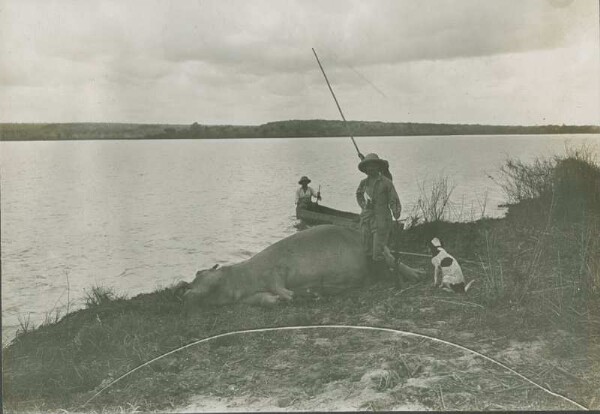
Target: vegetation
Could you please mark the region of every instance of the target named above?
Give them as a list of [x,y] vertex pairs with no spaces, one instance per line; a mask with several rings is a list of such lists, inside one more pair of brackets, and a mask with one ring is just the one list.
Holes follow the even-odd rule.
[[141,139],[145,137],[164,133],[177,131],[177,129],[182,129],[186,126],[174,126],[155,124],[129,124],[107,123],[50,123],[46,124],[42,123],[36,124],[6,123],[0,125],[0,141],[61,140],[88,140],[111,139]]
[[[600,126],[568,126],[564,125],[528,126],[506,126],[484,125],[419,123],[407,123],[352,121],[347,122],[326,120],[292,120],[286,121],[272,122],[257,126],[210,126],[194,123],[188,131],[183,130],[176,133],[179,138],[250,138],[263,137],[267,138],[276,137],[331,137],[352,135],[357,136],[403,136],[426,135],[475,135],[498,134],[548,134],[571,133],[600,133]],[[165,138],[169,137],[168,133],[160,135]]]
[[[454,186],[448,182],[448,177],[442,177],[429,184],[428,187],[424,180],[419,183],[420,196],[415,207],[416,212],[412,216],[421,217],[424,222],[437,222],[447,218],[449,204]],[[413,225],[419,221],[412,218]]]
[[[465,346],[495,358],[535,381],[590,408],[600,409],[597,386],[600,381],[600,223],[600,168],[589,151],[578,150],[561,157],[525,164],[510,159],[496,178],[511,201],[506,218],[455,224],[437,219],[422,220],[404,232],[397,247],[401,251],[426,253],[425,244],[434,235],[440,237],[459,261],[468,280],[477,279],[467,297],[432,289],[427,257],[403,256],[405,264],[428,269],[428,279],[401,289],[385,281],[333,297],[298,299],[270,310],[240,304],[185,313],[177,289],[171,288],[126,299],[108,289],[92,288],[87,308],[67,315],[57,322],[33,329],[24,321],[24,329],[3,353],[4,409],[9,412],[36,411],[175,411],[187,403],[215,401],[237,402],[243,406],[221,405],[216,410],[253,408],[261,401],[269,401],[273,409],[328,410],[327,397],[339,404],[356,400],[362,409],[426,408],[440,410],[506,410],[574,409],[572,405],[538,389],[497,366],[446,346],[421,339],[384,334],[321,329],[308,332],[268,332],[224,337],[173,354],[148,365],[106,389],[86,405],[82,405],[118,377],[149,360],[198,339],[237,330],[275,326],[338,324],[389,327],[429,335]],[[425,204],[448,203],[449,186],[423,202],[423,210],[440,212],[440,206]]]
[[584,125],[580,126],[560,125],[528,126],[511,126],[464,124],[442,124],[426,123],[350,121],[346,124],[341,121],[323,120],[287,120],[257,125],[204,125],[197,123],[190,125],[82,123],[60,124],[0,124],[0,141],[23,140],[131,139],[203,139],[226,138],[272,138],[295,137],[333,137],[353,135],[358,136],[403,136],[426,135],[476,135],[499,134],[550,134],[573,133],[600,133],[600,126]]
[[86,307],[89,308],[100,306],[105,304],[110,303],[118,299],[126,299],[125,295],[118,297],[113,288],[108,288],[100,286],[93,286],[90,291],[86,292],[85,303]]

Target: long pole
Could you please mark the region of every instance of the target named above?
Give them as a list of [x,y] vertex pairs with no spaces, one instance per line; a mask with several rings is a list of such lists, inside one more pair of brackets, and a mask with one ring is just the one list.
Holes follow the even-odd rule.
[[340,106],[333,90],[325,72],[323,68],[316,52],[314,48],[311,48],[314,54],[318,64],[323,74],[329,89],[332,95],[341,116],[344,122],[344,124],[349,135],[360,159],[362,160],[364,157],[360,151],[348,127],[346,119]]
[[[319,185],[318,191],[318,195],[320,195],[321,185]],[[316,203],[318,206],[319,199],[318,197]]]
[[[360,159],[363,160],[364,156],[359,150],[355,141],[348,127],[347,122],[332,88],[325,72],[322,66],[314,48],[311,48],[314,54],[318,64],[323,74],[327,84],[335,102],[337,107],[344,122],[344,124],[349,135]],[[382,173],[384,176],[391,180],[394,180],[389,170],[389,165],[387,168],[383,168]]]

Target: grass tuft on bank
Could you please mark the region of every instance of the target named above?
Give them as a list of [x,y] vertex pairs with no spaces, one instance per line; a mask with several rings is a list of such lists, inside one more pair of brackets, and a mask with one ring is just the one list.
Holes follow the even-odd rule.
[[[107,287],[93,287],[87,294],[86,307],[36,328],[27,326],[3,352],[4,409],[8,412],[39,411],[143,411],[173,409],[196,393],[226,397],[240,389],[258,396],[269,381],[266,359],[288,347],[298,353],[294,363],[306,366],[287,367],[296,374],[281,380],[290,387],[299,387],[308,397],[316,395],[325,385],[340,381],[361,382],[357,366],[367,369],[370,349],[361,348],[366,342],[347,335],[337,349],[347,348],[357,356],[350,365],[329,348],[299,345],[291,334],[254,336],[254,341],[242,336],[227,337],[151,364],[107,390],[82,409],[82,404],[113,379],[153,358],[198,339],[236,330],[276,326],[334,324],[373,325],[407,329],[459,341],[468,334],[468,344],[492,352],[510,340],[530,340],[541,337],[557,343],[553,356],[563,358],[564,367],[577,381],[556,371],[539,371],[536,361],[519,367],[538,381],[551,381],[553,390],[562,390],[591,408],[600,408],[595,386],[600,379],[597,352],[600,338],[600,168],[590,151],[570,151],[564,156],[527,164],[508,159],[498,178],[510,204],[505,219],[484,218],[470,223],[450,223],[437,219],[419,223],[405,231],[398,247],[402,251],[426,253],[425,243],[434,236],[441,237],[452,254],[457,257],[468,280],[477,279],[468,296],[448,295],[432,289],[429,259],[410,256],[401,258],[406,264],[428,270],[427,280],[401,290],[385,282],[320,300],[300,299],[270,310],[240,304],[185,313],[177,289],[168,288],[129,299]],[[397,387],[429,370],[441,356],[434,351],[429,359],[417,355],[423,344],[407,343],[389,356],[390,375],[377,383],[378,390],[400,398]],[[420,402],[433,409],[490,409],[480,398],[492,398],[470,386],[462,390],[474,398],[456,398],[456,404],[447,408],[453,397],[440,400],[438,391],[424,393]],[[502,408],[518,407],[536,409],[545,396],[541,395],[523,407],[521,400],[509,404],[507,397],[494,402]],[[593,363],[579,366],[575,358],[589,358]],[[439,207],[422,205],[423,211],[440,212]],[[556,332],[566,332],[567,340],[558,341]],[[334,337],[317,340],[322,346]],[[309,368],[317,360],[321,369]],[[449,201],[442,196],[430,199]]]

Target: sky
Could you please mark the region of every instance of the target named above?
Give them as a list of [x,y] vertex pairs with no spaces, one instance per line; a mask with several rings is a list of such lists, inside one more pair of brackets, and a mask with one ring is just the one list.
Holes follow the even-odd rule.
[[311,49],[315,48],[348,120],[488,124],[600,124],[600,13],[598,0],[174,0],[38,0],[0,0],[0,122],[118,122],[188,124],[255,124],[288,119],[341,119]]

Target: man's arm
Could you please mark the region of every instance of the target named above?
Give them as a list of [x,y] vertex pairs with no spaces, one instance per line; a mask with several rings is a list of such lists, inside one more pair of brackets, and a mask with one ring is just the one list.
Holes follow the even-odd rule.
[[400,217],[402,208],[400,200],[398,195],[393,184],[394,183],[389,182],[389,206],[395,219],[398,220]]
[[321,200],[321,197],[320,192],[315,191],[312,187],[310,188],[311,192],[311,196],[313,196],[317,198],[317,200]]
[[356,198],[357,202],[363,211],[365,209],[366,205],[366,201],[364,195],[365,189],[365,185],[364,181],[361,181],[357,189],[356,194]]

